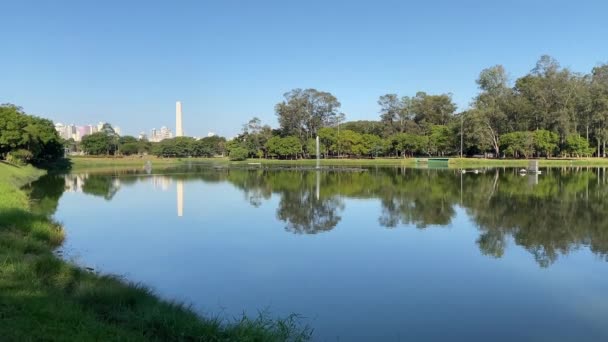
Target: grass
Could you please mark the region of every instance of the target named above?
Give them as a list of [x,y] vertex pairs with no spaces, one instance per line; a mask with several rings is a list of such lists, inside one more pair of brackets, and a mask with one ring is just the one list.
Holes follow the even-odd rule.
[[[312,166],[316,165],[316,160],[312,159],[283,160],[273,159],[249,159],[244,161],[232,162],[225,158],[167,158],[145,157],[109,158],[79,157],[73,157],[71,160],[74,170],[83,171],[110,171],[118,169],[142,168],[147,161],[151,162],[154,169],[159,169],[191,163],[206,163],[225,166],[245,166],[251,163],[259,163],[263,165],[277,165]],[[408,167],[427,166],[423,163],[417,164],[417,158],[379,158],[375,159],[321,159],[320,164],[324,166],[403,166]],[[449,161],[449,168],[499,167],[526,167],[530,161],[522,159],[496,159],[462,158],[453,157]],[[608,158],[573,158],[571,159],[540,159],[539,164],[542,167],[585,166],[608,166]]]
[[129,283],[118,277],[93,273],[62,260],[53,252],[64,240],[64,232],[59,225],[46,217],[30,213],[27,195],[20,190],[21,186],[41,176],[45,173],[32,167],[18,167],[0,162],[0,340],[5,341],[100,341],[114,340],[129,341],[294,341],[307,340],[310,336],[309,329],[301,329],[295,316],[279,320],[268,319],[266,314],[254,319],[244,317],[237,321],[228,322],[215,318],[201,317],[184,305],[161,300],[151,291],[142,285]]
[[[528,166],[529,160],[521,159],[488,159],[466,158],[450,158],[450,167],[460,168],[479,167],[487,166],[488,167],[524,167]],[[539,159],[539,167],[557,167],[580,166],[586,166],[590,167],[599,166],[608,166],[608,158],[572,158],[568,159]]]

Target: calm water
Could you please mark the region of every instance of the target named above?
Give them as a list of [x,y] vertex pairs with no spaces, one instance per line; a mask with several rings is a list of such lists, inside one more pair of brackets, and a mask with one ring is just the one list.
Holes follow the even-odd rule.
[[160,174],[130,173],[47,176],[35,185],[31,195],[38,200],[35,209],[53,215],[67,229],[67,239],[63,249],[67,257],[102,272],[118,274],[152,287],[164,298],[188,302],[203,313],[231,318],[267,310],[271,316],[298,313],[304,317],[303,322],[314,328],[315,341],[527,340],[540,341],[608,340],[608,178],[604,169],[549,169],[539,176],[520,176],[514,169],[493,169],[477,174],[445,170],[375,168],[362,172],[225,170],[194,166]]

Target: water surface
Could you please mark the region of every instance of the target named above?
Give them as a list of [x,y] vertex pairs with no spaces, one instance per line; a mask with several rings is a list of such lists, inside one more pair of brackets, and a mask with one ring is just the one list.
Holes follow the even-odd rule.
[[63,249],[66,257],[102,272],[124,275],[127,279],[148,285],[164,298],[192,303],[199,312],[230,318],[266,310],[272,315],[302,314],[304,322],[314,328],[315,341],[531,340],[566,341],[604,340],[608,339],[608,262],[608,188],[605,169],[547,169],[539,176],[521,176],[515,169],[489,169],[477,174],[452,170],[373,168],[360,172],[214,169],[196,165],[155,174],[139,171],[108,174],[77,174],[46,176],[33,187],[31,196],[37,199],[35,209],[53,215],[68,231]]

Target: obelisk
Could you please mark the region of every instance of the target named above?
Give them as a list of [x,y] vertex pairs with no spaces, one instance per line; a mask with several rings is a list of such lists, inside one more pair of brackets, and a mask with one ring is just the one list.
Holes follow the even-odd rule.
[[182,115],[182,109],[181,102],[177,100],[176,105],[176,137],[180,137],[183,136],[183,132]]

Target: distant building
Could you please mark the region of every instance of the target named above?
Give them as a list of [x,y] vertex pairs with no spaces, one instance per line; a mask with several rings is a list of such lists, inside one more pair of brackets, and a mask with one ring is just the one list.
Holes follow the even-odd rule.
[[[110,125],[102,122],[100,122],[96,125],[91,125],[77,126],[74,124],[65,125],[61,123],[56,123],[55,128],[58,133],[60,137],[66,140],[72,139],[77,142],[81,141],[83,137],[101,131],[105,125]],[[115,130],[116,134],[120,134],[120,128],[118,126]]]
[[67,140],[69,137],[67,131],[67,127],[61,123],[56,123],[55,125],[55,129],[58,133],[60,137]]
[[173,134],[171,130],[165,126],[162,126],[160,130],[156,130],[154,127],[151,131],[151,134],[149,140],[149,141],[153,142],[157,142],[161,141],[165,139],[169,139],[173,137]]
[[207,137],[212,137],[216,136],[216,133],[212,132],[208,132]]

